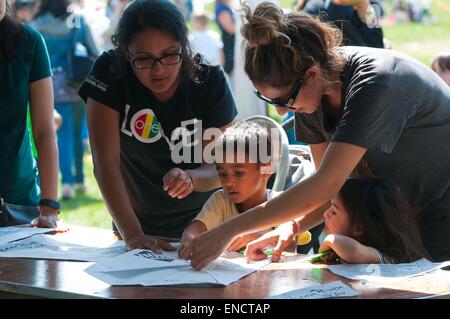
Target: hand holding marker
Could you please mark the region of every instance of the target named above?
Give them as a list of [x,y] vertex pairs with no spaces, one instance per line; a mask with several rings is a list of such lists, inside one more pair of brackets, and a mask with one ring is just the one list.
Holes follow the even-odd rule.
[[[297,239],[297,245],[304,245],[308,244],[311,240],[311,233],[308,231],[300,233]],[[272,256],[273,252],[273,250],[268,250],[263,252],[268,256]],[[244,254],[246,247],[243,247],[239,252],[239,253]]]

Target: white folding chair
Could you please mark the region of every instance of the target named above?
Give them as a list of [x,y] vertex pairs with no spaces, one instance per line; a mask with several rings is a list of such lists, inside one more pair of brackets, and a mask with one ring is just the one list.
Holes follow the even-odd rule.
[[274,182],[272,188],[272,190],[279,192],[285,190],[289,169],[289,144],[287,136],[283,128],[277,122],[270,118],[266,116],[260,115],[256,115],[245,118],[246,121],[254,121],[264,127],[269,129],[269,134],[271,131],[271,129],[276,129],[277,135],[271,136],[272,150],[273,158],[273,162],[275,165],[276,173]]

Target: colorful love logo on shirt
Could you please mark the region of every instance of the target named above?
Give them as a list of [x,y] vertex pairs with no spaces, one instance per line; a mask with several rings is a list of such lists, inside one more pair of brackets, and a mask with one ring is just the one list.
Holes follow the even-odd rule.
[[156,117],[154,113],[151,109],[145,109],[136,113],[133,117],[131,121],[131,129],[135,137],[140,141],[144,143],[153,143],[157,141],[161,138],[161,131]]

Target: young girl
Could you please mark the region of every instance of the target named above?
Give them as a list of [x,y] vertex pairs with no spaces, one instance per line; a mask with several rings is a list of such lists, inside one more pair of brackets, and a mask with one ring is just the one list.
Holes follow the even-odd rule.
[[410,216],[410,208],[404,196],[392,181],[385,179],[370,177],[347,179],[336,199],[332,199],[332,205],[325,213],[325,231],[328,233],[320,249],[320,253],[330,249],[334,252],[325,258],[328,262],[337,258],[347,263],[401,263],[412,262],[427,256],[421,242],[417,223]]
[[[198,235],[209,230],[223,222],[269,200],[278,194],[267,188],[267,183],[271,173],[271,163],[264,163],[261,157],[261,145],[266,145],[268,158],[271,158],[271,140],[266,129],[254,122],[242,121],[227,129],[217,142],[215,146],[216,154],[216,165],[222,189],[213,194],[201,211],[188,227],[184,231],[180,247],[180,256],[183,256],[183,249]],[[246,246],[246,244],[260,237],[264,232],[256,232],[239,237],[228,247],[228,251],[236,251]],[[229,145],[233,146],[233,156],[228,156],[229,148],[225,149]],[[252,146],[258,155],[252,157]],[[245,149],[245,155],[240,158],[239,153]]]

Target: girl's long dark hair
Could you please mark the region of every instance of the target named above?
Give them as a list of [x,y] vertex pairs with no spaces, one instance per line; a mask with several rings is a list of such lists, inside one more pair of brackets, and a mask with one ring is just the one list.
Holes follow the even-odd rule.
[[13,62],[18,59],[20,46],[23,42],[26,36],[25,30],[22,24],[18,21],[14,19],[10,16],[11,11],[7,1],[6,4],[6,14],[2,21],[0,21],[0,61]]
[[373,177],[349,178],[342,188],[340,194],[351,221],[351,225],[353,229],[358,228],[362,231],[362,235],[357,240],[363,244],[378,249],[391,261],[395,263],[413,262],[428,255],[423,247],[420,236],[418,225],[411,208],[407,200],[395,183],[387,179]]
[[120,75],[124,63],[128,63],[127,58],[128,48],[138,34],[148,28],[153,28],[170,35],[175,39],[180,42],[182,50],[183,58],[181,68],[182,80],[190,79],[196,81],[195,75],[201,59],[197,56],[193,57],[188,38],[188,29],[186,25],[182,14],[174,4],[167,0],[135,0],[128,5],[121,17],[116,31],[112,38],[113,43],[118,49],[118,70]]

